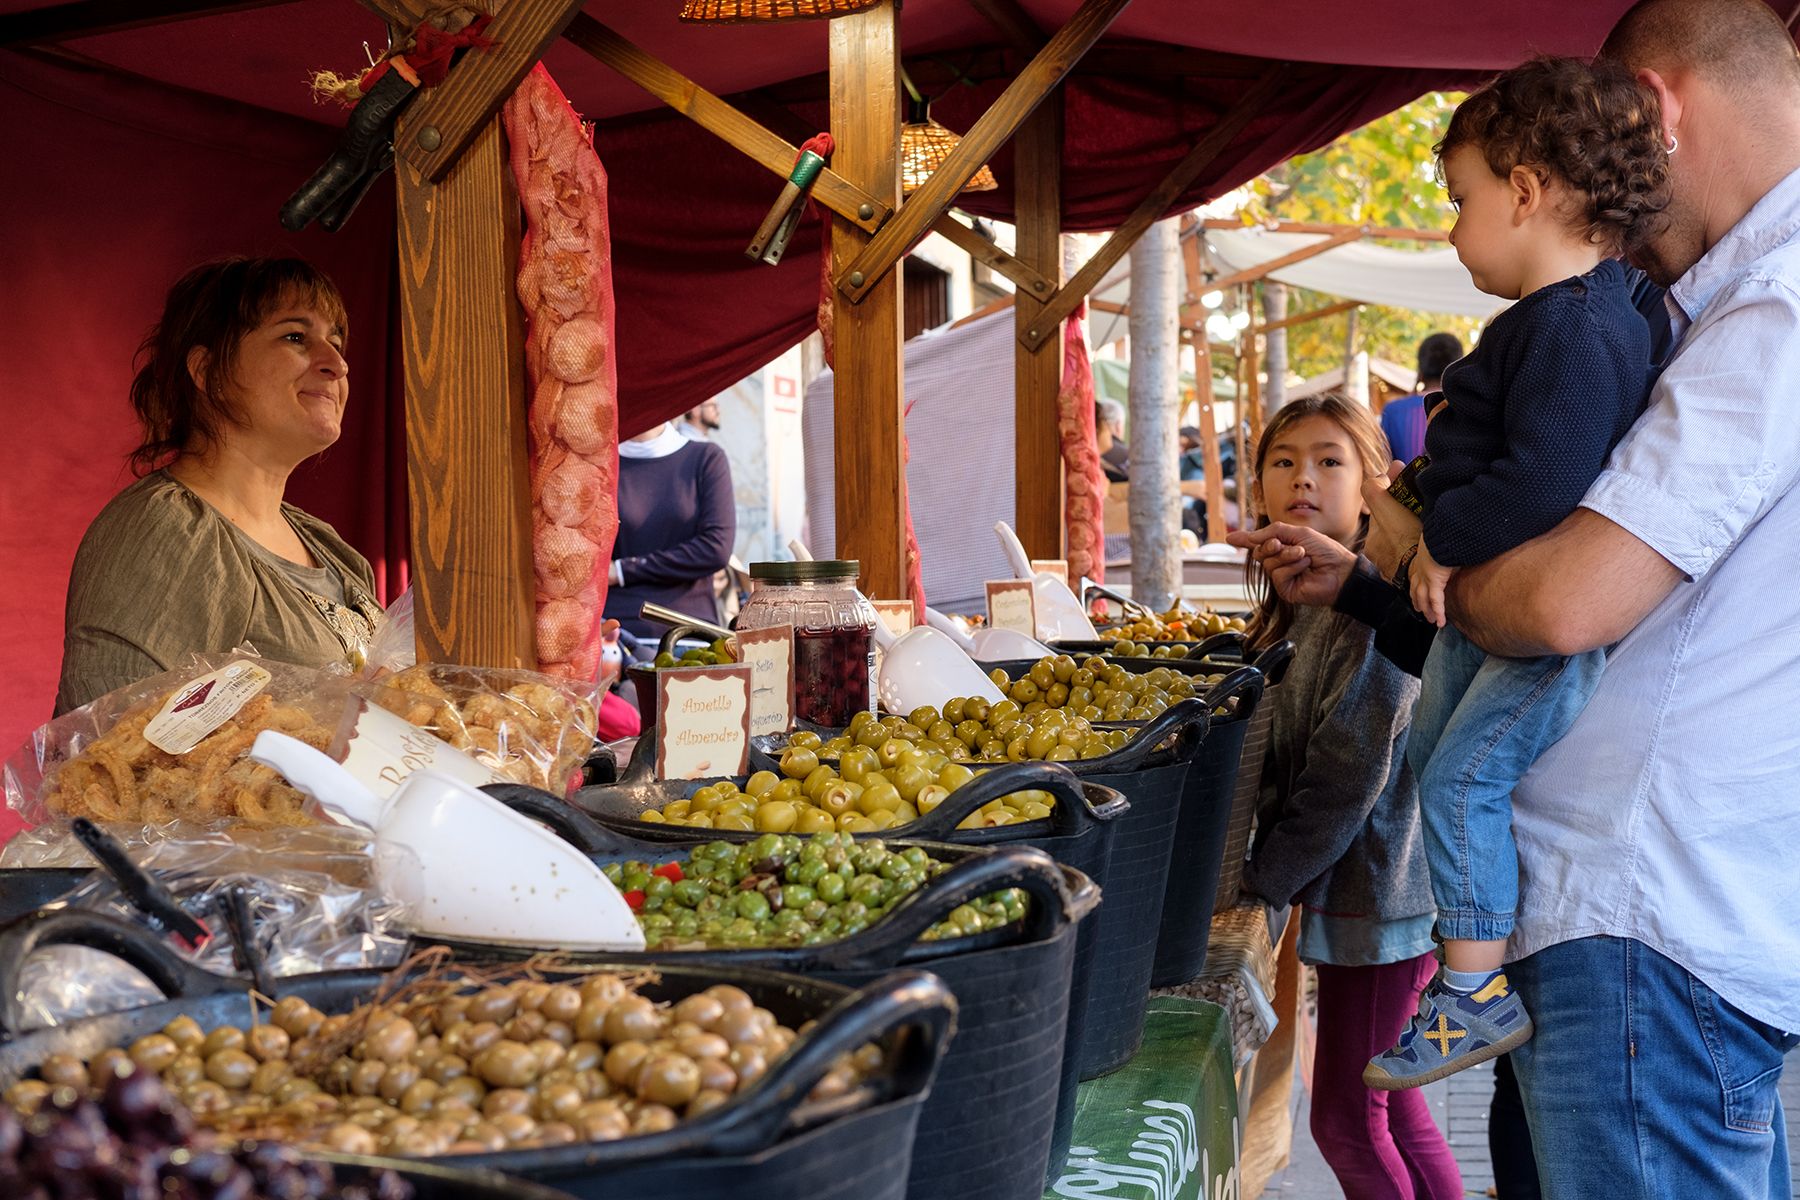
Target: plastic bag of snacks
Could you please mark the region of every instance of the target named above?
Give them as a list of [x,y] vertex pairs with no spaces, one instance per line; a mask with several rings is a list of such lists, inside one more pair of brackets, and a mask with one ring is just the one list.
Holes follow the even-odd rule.
[[315,824],[321,818],[305,798],[271,770],[245,758],[258,733],[273,728],[323,750],[331,743],[347,704],[349,680],[344,676],[259,658],[251,650],[221,655],[196,655],[187,666],[120,688],[39,728],[6,763],[1,773],[7,804],[31,825],[58,824],[83,816],[100,822],[159,825],[174,821],[266,828]]
[[[377,891],[372,873],[371,836],[365,831],[324,826],[276,831],[170,828],[111,831],[135,846],[130,857],[170,891],[182,909],[205,924],[212,935],[197,947],[170,937],[168,946],[195,964],[220,975],[243,974],[228,906],[233,892],[242,892],[247,925],[254,939],[250,957],[262,965],[265,979],[335,970],[392,966],[405,958],[404,908]],[[115,957],[78,946],[54,946],[36,952],[21,971],[20,988],[30,1027],[52,1025],[161,999],[161,993],[138,972]],[[62,906],[102,912],[128,921],[148,923],[107,871],[97,870],[57,902]]]
[[531,671],[421,664],[393,675],[355,685],[356,692],[467,754],[506,779],[564,794],[579,783],[582,765],[596,743],[596,715],[592,687]]

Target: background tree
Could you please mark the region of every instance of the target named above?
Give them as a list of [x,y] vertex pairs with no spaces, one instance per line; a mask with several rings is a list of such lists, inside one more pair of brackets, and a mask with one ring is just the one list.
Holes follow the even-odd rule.
[[[1455,218],[1439,180],[1433,151],[1462,95],[1433,92],[1342,137],[1322,149],[1289,160],[1247,185],[1252,197],[1244,212],[1247,219],[1354,224],[1421,229],[1447,229]],[[1417,342],[1434,330],[1448,330],[1470,346],[1481,322],[1469,317],[1420,313],[1368,305],[1358,315],[1355,347],[1409,368],[1415,362]],[[1273,333],[1264,342],[1271,368],[1285,355],[1285,368],[1306,378],[1343,364],[1352,314],[1344,314]],[[1285,312],[1293,314],[1328,305],[1342,299],[1271,283],[1264,288],[1285,290]],[[1382,242],[1408,251],[1442,247],[1430,242]],[[1264,301],[1265,310],[1272,313],[1282,306]]]

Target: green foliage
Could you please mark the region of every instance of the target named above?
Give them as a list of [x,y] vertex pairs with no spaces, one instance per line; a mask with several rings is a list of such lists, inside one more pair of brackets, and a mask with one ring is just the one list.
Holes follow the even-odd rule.
[[[1462,95],[1433,92],[1344,136],[1317,151],[1292,158],[1248,185],[1253,198],[1244,211],[1247,219],[1368,225],[1416,229],[1448,229],[1455,219],[1438,178],[1433,149]],[[1469,317],[1427,314],[1368,305],[1358,313],[1358,348],[1406,367],[1415,362],[1417,342],[1435,330],[1449,330],[1469,345],[1481,322]],[[1289,371],[1305,378],[1329,370],[1345,360],[1348,313],[1290,328],[1288,340]],[[1288,311],[1292,315],[1329,305],[1341,299],[1290,288]],[[1381,244],[1412,250],[1440,248],[1441,243],[1393,241]]]

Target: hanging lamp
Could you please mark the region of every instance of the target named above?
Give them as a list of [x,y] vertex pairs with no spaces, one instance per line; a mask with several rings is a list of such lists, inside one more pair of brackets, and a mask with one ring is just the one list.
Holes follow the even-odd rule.
[[[960,136],[929,117],[929,102],[913,91],[909,79],[907,85],[912,97],[908,107],[908,117],[901,129],[901,169],[903,194],[909,194],[921,186],[941,165],[961,140]],[[963,191],[985,191],[998,189],[997,179],[985,163],[965,186]]]
[[829,19],[873,7],[881,0],[684,0],[679,19],[687,22],[721,24],[746,23],[764,23],[816,19]]

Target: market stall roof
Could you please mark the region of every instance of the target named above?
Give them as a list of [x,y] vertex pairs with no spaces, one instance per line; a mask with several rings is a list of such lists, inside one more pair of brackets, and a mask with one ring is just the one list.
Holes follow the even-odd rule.
[[[1351,8],[1318,0],[1262,0],[1255,7],[1213,0],[1135,0],[1110,27],[1107,44],[1140,43],[1250,57],[1384,69],[1493,72],[1536,53],[1592,53],[1629,0],[1570,5],[1562,0],[1516,0],[1504,5],[1471,6],[1436,0],[1367,0]],[[317,67],[349,68],[360,59],[362,39],[378,48],[385,42],[380,19],[347,0],[236,1],[232,3],[144,4],[132,27],[62,42],[69,50],[152,79],[312,119],[325,119],[304,87],[304,72]],[[678,21],[679,0],[594,0],[585,11],[716,93],[731,93],[818,75],[827,59],[826,21],[708,26]],[[901,26],[905,56],[959,55],[1001,43],[994,24],[967,0],[907,0]],[[578,107],[593,118],[656,109],[651,98],[567,44],[554,49],[546,61]],[[65,21],[121,6],[0,0],[0,18],[34,13],[44,21],[60,9]],[[1046,32],[1058,28],[1078,8],[1078,0],[1020,0],[1018,7]],[[202,12],[208,7],[228,10],[151,25],[155,12]],[[1155,59],[1138,59],[1140,73],[1158,68]]]
[[[1346,243],[1269,273],[1269,279],[1333,296],[1389,307],[1438,314],[1451,314],[1485,318],[1504,306],[1505,302],[1478,290],[1452,248],[1408,249],[1364,241]],[[1234,271],[1249,270],[1329,239],[1327,235],[1277,232],[1248,227],[1241,230],[1206,230],[1207,244],[1213,259]]]

